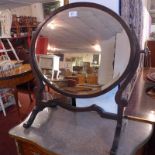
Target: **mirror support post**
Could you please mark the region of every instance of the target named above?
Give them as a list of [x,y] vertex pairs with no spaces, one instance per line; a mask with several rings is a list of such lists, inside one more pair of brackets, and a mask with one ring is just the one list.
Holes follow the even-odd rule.
[[130,70],[132,71],[127,75],[125,80],[124,81],[124,82],[119,85],[119,89],[116,94],[115,97],[116,102],[118,105],[117,120],[117,124],[116,126],[114,138],[112,146],[110,153],[110,155],[114,155],[116,154],[119,143],[122,127],[122,125],[124,114],[125,107],[128,105],[128,97],[123,94],[126,89],[126,88],[131,81],[134,76],[138,66],[139,65],[140,53],[139,45],[137,41],[136,36],[133,30],[132,29],[133,33],[131,33],[135,36],[133,36],[135,43],[134,41],[135,45],[136,50],[135,48],[135,50],[136,52],[134,56],[135,56],[135,59],[133,59],[133,66],[131,66]]
[[110,155],[115,155],[118,147],[121,133],[122,127],[123,114],[124,110],[124,106],[118,105],[118,112],[117,123],[115,131],[114,138],[111,150],[110,151]]
[[[39,112],[42,110],[43,110],[40,105],[41,105],[42,97],[43,95],[44,85],[42,81],[39,77],[36,76],[36,80],[37,86],[35,88],[35,92],[36,104],[26,124],[25,122],[23,125],[24,128],[29,128],[32,124],[38,113]],[[36,75],[34,68],[32,66],[33,73]]]
[[44,83],[43,85],[42,79],[41,81],[38,77],[38,87],[34,88],[36,89],[35,93],[36,92],[35,94],[36,98],[36,104],[33,110],[32,111],[32,112],[27,122],[23,124],[24,129],[25,128],[29,128],[31,126],[35,119],[38,113],[43,110],[43,109],[47,107],[51,107],[53,108],[57,106],[57,103],[56,102],[52,102],[52,100],[51,100],[46,101],[46,98],[44,102],[44,97],[43,92],[45,88]]
[[31,67],[34,74],[35,75],[36,83],[37,86],[35,88],[35,94],[36,102],[35,106],[32,111],[27,122],[23,124],[24,129],[25,128],[29,128],[33,123],[38,113],[44,109],[44,108],[49,107],[56,107],[57,105],[56,103],[51,101],[52,100],[46,101],[46,100],[43,94],[45,89],[45,86],[43,82],[41,77],[39,76],[37,76],[37,74],[33,66],[33,64]]
[[76,107],[76,98],[72,98],[72,106]]

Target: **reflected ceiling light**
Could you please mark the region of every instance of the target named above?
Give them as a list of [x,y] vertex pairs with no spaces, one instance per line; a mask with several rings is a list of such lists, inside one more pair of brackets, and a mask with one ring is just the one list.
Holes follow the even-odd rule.
[[48,44],[47,50],[52,52],[56,52],[55,51],[59,50],[59,49],[53,46],[49,45]]
[[57,22],[53,21],[49,23],[48,22],[47,27],[48,27],[52,29],[56,29],[54,28],[58,27],[58,24],[55,23]]
[[54,46],[48,45],[47,49],[53,51],[57,50],[56,49]]
[[154,121],[155,119],[155,111],[150,111],[150,114],[149,112],[148,116],[151,121]]
[[97,52],[101,52],[101,46],[99,44],[95,44],[93,47]]
[[47,26],[53,30],[54,28],[55,30],[56,25],[53,23],[49,23]]
[[56,48],[54,47],[51,48],[52,51],[56,51]]
[[50,50],[51,48],[52,47],[48,44],[47,50]]

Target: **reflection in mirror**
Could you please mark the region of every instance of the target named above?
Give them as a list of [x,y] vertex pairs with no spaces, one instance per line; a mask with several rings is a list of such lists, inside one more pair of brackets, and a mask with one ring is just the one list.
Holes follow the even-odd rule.
[[101,91],[108,87],[118,80],[124,72],[129,62],[131,49],[129,39],[126,32],[123,28],[121,24],[113,17],[107,13],[95,8],[81,7],[74,8],[68,9],[58,13],[46,22],[39,34],[35,46],[36,60],[40,70],[43,74],[46,79],[56,88],[69,94],[78,95],[90,95]]

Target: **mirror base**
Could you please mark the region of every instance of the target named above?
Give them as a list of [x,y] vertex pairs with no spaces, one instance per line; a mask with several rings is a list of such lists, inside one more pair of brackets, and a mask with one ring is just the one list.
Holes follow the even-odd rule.
[[38,113],[43,110],[43,109],[47,107],[56,108],[57,107],[57,103],[55,102],[53,102],[50,100],[46,102],[41,102],[40,104],[36,105],[36,106],[33,110],[26,124],[25,122],[23,125],[24,128],[29,128],[33,123]]

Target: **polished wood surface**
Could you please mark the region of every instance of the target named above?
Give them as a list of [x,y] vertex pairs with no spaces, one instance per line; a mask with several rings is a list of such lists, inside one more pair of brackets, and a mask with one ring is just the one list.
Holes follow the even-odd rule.
[[[24,129],[22,124],[28,120],[26,120],[19,125],[10,130],[9,134],[15,138],[19,143],[29,147],[22,147],[20,151],[22,155],[30,155],[33,153],[26,154],[22,154],[24,148],[26,153],[30,147],[34,154],[41,154],[40,152],[44,152],[42,154],[47,155],[51,154],[52,155],[56,155],[54,154],[61,155],[109,155],[110,149],[112,145],[115,130],[116,126],[116,121],[114,120],[106,119],[101,117],[95,112],[72,112],[59,107],[55,108],[47,108],[40,112],[32,125],[29,129]],[[119,144],[118,149],[116,155],[135,155],[135,152],[143,145],[147,142],[151,135],[153,129],[153,125],[146,123],[123,119],[123,125]]]
[[19,115],[20,116],[18,100],[18,96],[17,92],[18,94],[17,87],[18,85],[23,84],[30,81],[34,79],[34,77],[32,73],[32,70],[30,64],[24,64],[20,65],[20,66],[10,70],[11,71],[7,71],[0,74],[0,88],[13,88],[12,91],[14,95],[18,111]]
[[33,79],[34,78],[32,72],[31,68],[29,64],[22,64],[22,65],[11,70],[3,73],[4,74],[0,74],[0,88],[10,88],[15,87],[20,84],[27,82]]
[[125,112],[125,116],[128,118],[137,120],[144,121],[151,123],[155,123],[155,95],[154,97],[147,94],[146,91],[149,88],[155,86],[155,83],[147,79],[147,74],[150,73],[155,72],[155,68],[144,68],[141,72],[138,79],[137,80],[135,87],[132,93],[131,98]]

